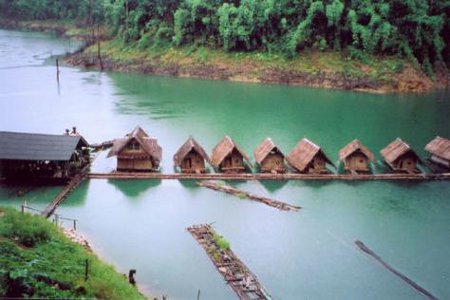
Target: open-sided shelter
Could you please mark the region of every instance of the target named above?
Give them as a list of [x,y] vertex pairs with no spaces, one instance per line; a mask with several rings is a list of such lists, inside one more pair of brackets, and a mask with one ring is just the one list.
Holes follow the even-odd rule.
[[328,173],[326,166],[327,163],[333,165],[331,161],[320,147],[304,137],[294,148],[288,155],[286,159],[290,165],[298,171],[302,173],[309,173],[313,174]]
[[148,135],[142,128],[138,126],[131,133],[126,135],[126,137],[114,140],[113,146],[108,155],[108,157],[117,156],[117,171],[158,171],[162,157],[162,149],[158,144],[156,138],[148,136]]

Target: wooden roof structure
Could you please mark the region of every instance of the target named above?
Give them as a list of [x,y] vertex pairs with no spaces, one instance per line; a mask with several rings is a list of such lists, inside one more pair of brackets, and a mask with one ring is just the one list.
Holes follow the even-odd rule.
[[286,158],[289,164],[301,172],[305,171],[306,168],[318,153],[322,154],[328,164],[335,165],[331,161],[321,149],[320,147],[306,138],[303,138],[294,148],[288,155]]
[[189,137],[185,143],[180,147],[173,157],[175,166],[180,166],[185,157],[193,150],[194,150],[205,160],[209,163],[211,163],[211,161],[209,157],[203,147],[191,136],[189,136]]
[[433,155],[437,156],[443,159],[450,161],[450,140],[448,139],[437,136],[436,138],[431,141],[426,145],[425,150],[429,152]]
[[18,160],[41,161],[69,161],[77,148],[88,147],[89,145],[83,137],[79,135],[75,136],[28,133],[0,131],[0,160]]
[[383,149],[380,152],[386,162],[390,165],[391,165],[399,158],[403,155],[407,154],[408,152],[415,156],[420,162],[420,158],[418,156],[409,145],[399,138],[396,138],[396,139]]
[[125,138],[115,139],[113,142],[113,146],[108,154],[108,158],[119,154],[126,146],[131,140],[135,139],[141,146],[144,151],[145,152],[156,160],[161,161],[162,157],[162,148],[158,144],[156,138],[148,136],[148,135],[141,127],[137,126],[131,133],[127,134]]
[[268,155],[273,151],[278,151],[283,157],[285,156],[282,151],[278,148],[272,140],[272,139],[268,137],[255,149],[254,154],[255,159],[258,164],[261,164]]
[[362,144],[359,140],[355,139],[340,150],[339,155],[339,159],[342,161],[346,159],[349,156],[357,151],[359,151],[363,153],[370,161],[374,161],[374,155],[367,147]]
[[225,136],[214,148],[212,153],[211,160],[211,165],[215,167],[219,167],[219,166],[225,158],[235,150],[239,152],[247,163],[251,165],[250,161],[248,157],[245,153],[229,136]]

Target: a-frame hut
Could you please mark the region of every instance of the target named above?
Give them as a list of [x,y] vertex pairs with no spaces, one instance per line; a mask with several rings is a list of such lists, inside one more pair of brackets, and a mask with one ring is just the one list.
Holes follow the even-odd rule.
[[324,173],[328,173],[326,166],[327,163],[334,166],[330,159],[326,155],[319,146],[304,137],[294,148],[288,155],[286,159],[290,165],[298,171],[302,173],[319,174]]
[[251,164],[247,156],[244,152],[229,136],[225,136],[214,148],[212,153],[211,160],[211,164],[221,172],[230,173],[244,173],[246,170],[244,160],[248,165],[252,165]]
[[267,138],[254,150],[254,155],[256,163],[260,165],[260,169],[262,173],[284,173],[286,170],[284,162],[284,155],[280,149],[275,145],[271,138]]
[[344,162],[344,167],[346,172],[355,173],[370,173],[370,162],[374,162],[374,155],[368,148],[361,144],[359,140],[355,139],[340,150],[339,155],[339,159]]
[[205,173],[206,171],[205,160],[210,164],[210,159],[202,146],[191,136],[190,136],[186,142],[178,149],[174,156],[174,166],[179,167],[182,173]]
[[390,167],[394,172],[418,173],[417,164],[420,160],[420,159],[416,153],[412,150],[410,146],[399,138],[397,138],[387,146],[383,149],[380,152],[383,157],[385,161]]
[[438,136],[427,144],[425,148],[425,150],[429,152],[430,154],[429,160],[434,163],[441,166],[445,167],[446,169],[450,169],[450,140],[445,138],[440,137]]
[[142,128],[138,126],[131,133],[126,135],[126,137],[114,140],[113,146],[108,155],[108,157],[117,156],[117,171],[154,171],[158,170],[162,157],[162,149],[158,144],[156,138],[148,136],[148,135]]

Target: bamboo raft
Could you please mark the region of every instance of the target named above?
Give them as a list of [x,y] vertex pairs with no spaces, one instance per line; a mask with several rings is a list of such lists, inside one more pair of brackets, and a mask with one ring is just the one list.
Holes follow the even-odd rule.
[[271,297],[261,284],[259,283],[257,278],[233,252],[231,249],[222,249],[218,244],[214,238],[217,234],[210,225],[206,224],[204,225],[194,225],[187,228],[187,229],[196,240],[204,249],[219,272],[237,295],[241,299],[249,300],[258,299],[272,299]]
[[42,212],[41,215],[47,218],[49,218],[53,213],[60,203],[65,200],[69,193],[76,189],[81,183],[83,180],[87,178],[88,172],[90,165],[85,166],[83,170],[72,178],[67,184],[64,188],[53,200]]
[[373,181],[377,180],[382,181],[421,181],[444,180],[450,180],[450,173],[430,174],[421,173],[419,174],[404,174],[400,173],[380,174],[310,174],[288,173],[281,174],[263,173],[242,173],[238,174],[224,173],[208,173],[204,174],[172,173],[167,174],[154,172],[114,172],[112,173],[89,173],[89,179],[142,179],[181,180],[185,179],[202,180],[293,180],[316,181],[329,181],[333,180],[346,181]]
[[285,211],[298,211],[302,207],[297,206],[277,200],[261,196],[244,191],[231,186],[212,181],[202,181],[197,183],[200,186],[234,195],[240,197],[244,197],[254,201],[262,203],[280,210]]

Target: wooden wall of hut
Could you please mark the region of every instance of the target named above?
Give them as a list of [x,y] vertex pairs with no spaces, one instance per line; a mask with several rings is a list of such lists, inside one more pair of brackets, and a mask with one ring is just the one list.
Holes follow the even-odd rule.
[[345,170],[347,171],[366,172],[370,172],[369,163],[369,161],[367,157],[360,151],[356,151],[345,158],[344,162]]
[[306,173],[315,174],[319,174],[328,173],[326,166],[327,159],[319,152],[313,159],[307,169]]
[[243,173],[245,172],[245,168],[243,156],[236,149],[232,149],[234,150],[229,155],[224,158],[219,167],[220,171],[227,173]]
[[181,172],[186,173],[205,173],[206,171],[205,161],[203,157],[197,152],[195,150],[191,150],[182,161],[180,165]]
[[275,152],[268,154],[266,158],[261,162],[260,168],[261,172],[266,173],[271,173],[275,172],[276,173],[285,173],[284,156],[279,152],[273,151]]
[[147,157],[145,158],[124,158],[118,157],[117,164],[117,170],[122,171],[149,171],[153,170],[154,166],[154,165],[151,159]]
[[400,172],[404,172],[402,171],[408,172],[408,173],[417,171],[417,165],[418,161],[417,156],[410,152],[407,153],[401,156],[395,161],[393,162],[392,167],[395,171]]

